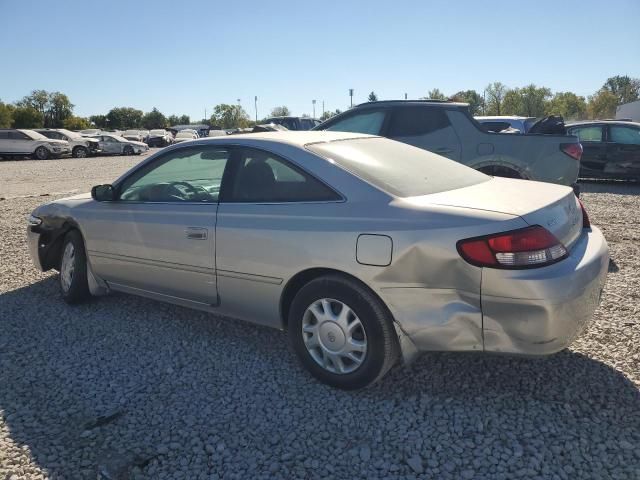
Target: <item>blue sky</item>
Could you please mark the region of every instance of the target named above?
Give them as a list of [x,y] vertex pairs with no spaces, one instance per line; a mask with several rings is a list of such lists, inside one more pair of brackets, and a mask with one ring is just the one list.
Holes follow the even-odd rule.
[[323,99],[327,110],[349,107],[348,88],[355,88],[354,103],[362,102],[373,89],[381,99],[422,97],[435,86],[448,95],[465,88],[481,91],[489,82],[500,81],[511,87],[534,83],[559,91],[570,90],[586,96],[598,89],[610,75],[623,74],[640,77],[640,0],[545,0],[517,2],[443,1],[288,1],[185,1],[0,0],[0,44],[3,48],[0,76],[0,100],[10,103],[36,89],[66,92],[81,116],[104,113],[114,106],[131,106],[147,111],[155,106],[166,114],[187,114],[198,120],[216,104],[240,102],[253,119],[255,94],[258,98],[258,116],[264,118],[275,105],[287,105],[294,114],[312,113],[312,99],[317,99],[316,116],[321,113]]

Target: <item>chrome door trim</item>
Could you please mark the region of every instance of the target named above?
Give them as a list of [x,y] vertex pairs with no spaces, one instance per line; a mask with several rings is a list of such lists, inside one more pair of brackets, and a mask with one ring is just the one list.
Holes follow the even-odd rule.
[[162,261],[141,258],[95,251],[91,250],[88,250],[89,255],[93,257],[109,259],[135,263],[162,268],[182,270],[196,273],[211,274],[215,274],[215,269],[211,268],[194,266]]

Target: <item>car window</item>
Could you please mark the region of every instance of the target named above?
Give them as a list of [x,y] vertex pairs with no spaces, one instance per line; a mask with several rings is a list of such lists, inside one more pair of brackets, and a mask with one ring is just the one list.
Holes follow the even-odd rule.
[[480,122],[485,129],[486,131],[495,132],[499,132],[508,128],[512,126],[509,122],[495,121],[482,121],[484,122]]
[[630,127],[622,126],[618,126],[612,125],[610,127],[611,141],[615,143],[633,145],[640,145],[640,129]]
[[570,134],[578,136],[579,140],[582,142],[602,142],[603,132],[603,128],[599,126],[588,126],[584,127],[579,127],[568,130]]
[[490,180],[490,177],[478,171],[446,158],[416,147],[384,138],[374,137],[343,140],[308,145],[306,148],[324,157],[345,170],[385,192],[398,197],[412,197],[461,188]]
[[379,135],[385,118],[385,112],[380,110],[376,111],[369,111],[353,114],[337,121],[326,128],[326,130],[333,131],[339,131],[368,134]]
[[269,152],[250,148],[243,148],[238,152],[239,167],[237,171],[231,188],[229,201],[234,202],[268,203],[273,202],[300,202],[341,200],[340,196],[320,181],[283,159]]
[[436,107],[403,107],[395,110],[393,114],[388,137],[401,137],[425,135],[447,127],[451,125],[444,109]]
[[9,137],[10,139],[27,140],[31,140],[31,138],[27,135],[22,132],[15,130],[9,132]]
[[295,119],[284,118],[286,119],[282,119],[280,124],[286,128],[290,130],[297,130],[298,128]]
[[214,203],[218,201],[222,179],[229,156],[229,151],[223,148],[215,147],[191,147],[172,151],[161,157],[137,171],[127,178],[120,187],[120,200],[142,202],[185,202]]

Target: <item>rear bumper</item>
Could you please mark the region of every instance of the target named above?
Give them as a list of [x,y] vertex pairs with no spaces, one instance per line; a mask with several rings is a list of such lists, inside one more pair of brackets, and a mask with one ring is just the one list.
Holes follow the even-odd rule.
[[484,351],[529,355],[547,355],[567,348],[583,330],[598,306],[608,271],[609,255],[607,243],[599,229],[594,227],[584,233],[573,247],[569,257],[558,263],[545,268],[522,270],[506,270],[484,269],[483,273],[481,302],[482,302]]

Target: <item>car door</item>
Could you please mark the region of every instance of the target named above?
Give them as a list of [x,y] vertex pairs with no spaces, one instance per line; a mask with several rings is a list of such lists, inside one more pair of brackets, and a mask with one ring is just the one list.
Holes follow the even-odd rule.
[[122,144],[113,138],[109,136],[101,136],[100,145],[101,150],[106,153],[113,154],[118,154],[122,153]]
[[13,146],[12,145],[12,141],[9,137],[9,130],[0,130],[0,154],[3,153],[11,153],[12,151]]
[[606,148],[608,161],[607,164],[607,170],[614,174],[623,178],[640,178],[640,128],[632,125],[608,125]]
[[234,152],[231,173],[226,177],[218,212],[216,230],[216,268],[221,314],[276,327],[280,325],[280,295],[286,279],[297,273],[300,266],[312,258],[309,246],[322,235],[329,242],[340,243],[339,235],[330,231],[318,232],[320,224],[325,221],[330,210],[329,203],[343,202],[343,198],[322,182],[278,155],[255,148],[239,147]]
[[416,105],[399,107],[394,109],[387,130],[383,134],[389,138],[421,148],[457,161],[460,160],[461,150],[461,144],[450,121],[444,108],[438,107]]
[[604,142],[604,127],[601,125],[584,125],[582,126],[570,127],[566,130],[568,134],[577,136],[583,148],[583,153],[581,158],[580,173],[580,177],[585,177],[603,175],[607,161],[606,145]]
[[24,133],[17,130],[9,130],[9,146],[11,153],[24,154],[32,154],[35,149],[34,146],[33,139],[32,139]]
[[91,212],[81,221],[85,234],[90,261],[95,273],[116,289],[159,296],[180,302],[185,301],[208,306],[217,304],[217,292],[215,274],[215,227],[219,193],[229,154],[226,148],[199,145],[177,149],[160,156],[138,168],[115,186],[116,200],[108,202],[94,202]]

